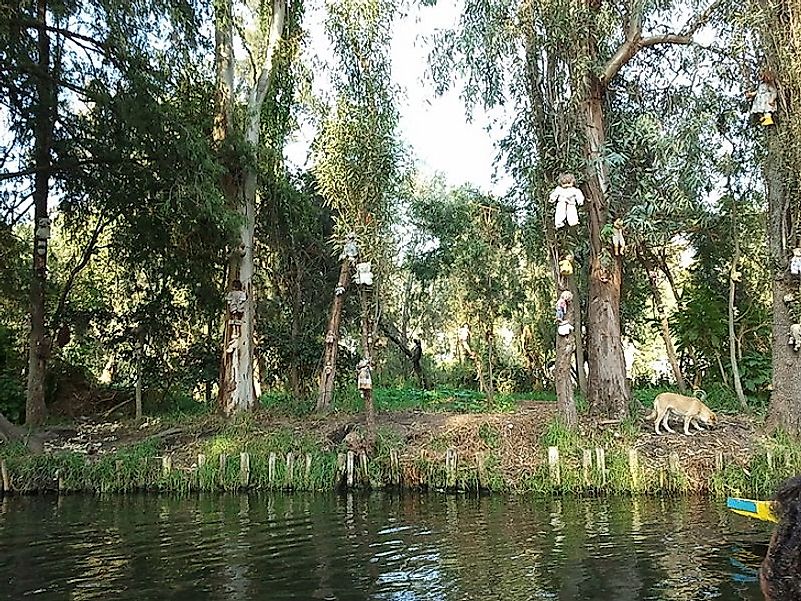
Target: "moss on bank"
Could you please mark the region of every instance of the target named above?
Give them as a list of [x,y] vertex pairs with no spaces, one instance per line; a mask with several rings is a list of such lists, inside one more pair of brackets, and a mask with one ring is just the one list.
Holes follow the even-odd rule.
[[165,430],[166,423],[147,428],[131,424],[128,432],[116,438],[116,447],[87,444],[90,454],[80,450],[53,450],[43,455],[30,455],[20,446],[0,445],[0,453],[5,475],[0,488],[22,493],[42,491],[87,492],[254,490],[317,490],[341,487],[402,487],[418,489],[477,490],[514,493],[594,495],[613,494],[679,495],[700,493],[718,496],[770,496],[782,480],[801,471],[801,446],[783,436],[764,437],[738,422],[719,432],[693,437],[654,437],[638,423],[628,422],[611,426],[584,425],[577,431],[567,431],[537,406],[516,413],[468,415],[394,414],[381,416],[377,444],[366,454],[353,416],[334,416],[320,420],[298,419],[279,422],[268,416],[249,416],[229,423],[206,415]]

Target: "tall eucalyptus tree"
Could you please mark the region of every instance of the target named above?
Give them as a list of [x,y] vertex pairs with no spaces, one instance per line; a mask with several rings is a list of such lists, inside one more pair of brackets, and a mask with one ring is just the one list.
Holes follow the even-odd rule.
[[[369,369],[372,365],[381,279],[389,267],[388,254],[392,202],[398,196],[403,180],[401,149],[397,136],[398,116],[391,79],[390,43],[392,26],[398,14],[398,4],[391,0],[332,0],[327,3],[326,29],[332,43],[337,67],[332,85],[337,97],[325,118],[322,130],[314,146],[314,171],[321,193],[335,213],[335,249],[340,258],[340,277],[334,294],[325,339],[317,408],[329,408],[333,396],[342,309],[346,292],[357,264],[360,270],[356,283],[360,301],[361,315],[362,360]],[[364,388],[363,392],[369,425],[373,417],[371,390]],[[364,277],[366,268],[373,273],[372,279]]]
[[[587,341],[589,370],[588,399],[593,413],[619,418],[627,412],[629,395],[621,339],[621,257],[609,252],[603,233],[617,216],[612,202],[610,168],[614,158],[609,151],[608,129],[609,91],[623,70],[640,52],[670,44],[688,45],[721,5],[723,1],[656,3],[639,0],[615,3],[598,0],[467,0],[458,29],[443,34],[434,57],[435,74],[456,70],[466,76],[464,93],[469,100],[491,106],[507,103],[506,96],[511,92],[513,101],[532,122],[511,131],[522,142],[521,130],[539,132],[519,151],[510,140],[501,147],[515,167],[515,175],[523,193],[544,188],[541,177],[553,178],[556,170],[579,164],[583,173],[589,231]],[[678,28],[664,26],[680,8],[691,16]],[[539,187],[532,186],[532,178],[540,179]]]
[[765,128],[763,168],[768,198],[768,244],[773,283],[772,318],[772,390],[767,423],[769,427],[785,429],[796,437],[801,436],[801,373],[799,356],[787,342],[792,325],[801,323],[801,288],[797,277],[790,273],[789,262],[793,249],[801,246],[801,207],[798,190],[801,183],[798,173],[801,168],[801,115],[796,108],[801,96],[801,42],[797,34],[801,29],[801,3],[797,0],[755,0],[747,5],[746,23],[751,25],[760,33],[767,68],[775,78],[778,89],[778,107],[775,126]]
[[[238,212],[240,223],[237,238],[231,246],[228,263],[225,321],[220,370],[218,403],[224,415],[253,409],[257,402],[254,375],[254,344],[256,293],[254,278],[255,266],[254,256],[259,176],[258,169],[264,107],[278,62],[290,11],[298,9],[300,3],[283,0],[253,4],[231,0],[218,0],[214,3],[216,96],[214,140],[223,156],[225,171],[221,179],[221,188],[230,205]],[[235,31],[238,37],[236,42],[247,52],[248,62],[238,72],[235,54]]]

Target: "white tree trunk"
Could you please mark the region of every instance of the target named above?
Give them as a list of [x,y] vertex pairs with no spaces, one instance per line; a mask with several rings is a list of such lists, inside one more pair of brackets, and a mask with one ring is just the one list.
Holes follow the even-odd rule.
[[[256,292],[254,278],[254,249],[258,174],[253,161],[235,166],[240,175],[236,178],[229,174],[223,183],[223,188],[229,200],[237,209],[242,219],[239,235],[239,248],[232,255],[229,268],[228,291],[242,290],[245,300],[233,311],[230,301],[226,310],[225,328],[220,375],[219,406],[225,415],[253,409],[257,402],[254,379],[254,346]],[[273,0],[269,38],[261,70],[257,80],[251,83],[244,125],[245,140],[254,156],[258,153],[261,124],[261,113],[273,68],[275,50],[283,32],[287,6],[285,0]],[[230,136],[233,122],[232,103],[234,84],[233,62],[232,9],[230,1],[222,6],[216,20],[216,69],[218,80],[218,109],[217,128],[225,131],[224,137]]]

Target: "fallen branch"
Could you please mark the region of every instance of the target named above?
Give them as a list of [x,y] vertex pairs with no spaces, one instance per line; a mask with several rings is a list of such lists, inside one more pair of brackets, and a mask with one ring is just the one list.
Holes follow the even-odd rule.
[[102,414],[104,418],[108,417],[116,410],[131,402],[132,400],[133,399],[129,398],[117,404],[110,409],[106,411]]

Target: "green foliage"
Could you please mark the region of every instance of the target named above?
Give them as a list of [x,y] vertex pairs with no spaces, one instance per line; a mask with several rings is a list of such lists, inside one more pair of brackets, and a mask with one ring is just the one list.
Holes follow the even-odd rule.
[[0,325],[0,413],[13,422],[19,422],[24,418],[25,410],[25,392],[22,379],[23,368],[23,358],[17,352],[13,339],[12,331],[4,325]]
[[301,416],[311,413],[315,407],[315,400],[309,396],[297,397],[291,392],[279,390],[275,390],[264,393],[260,398],[261,405],[272,413],[280,415]]

